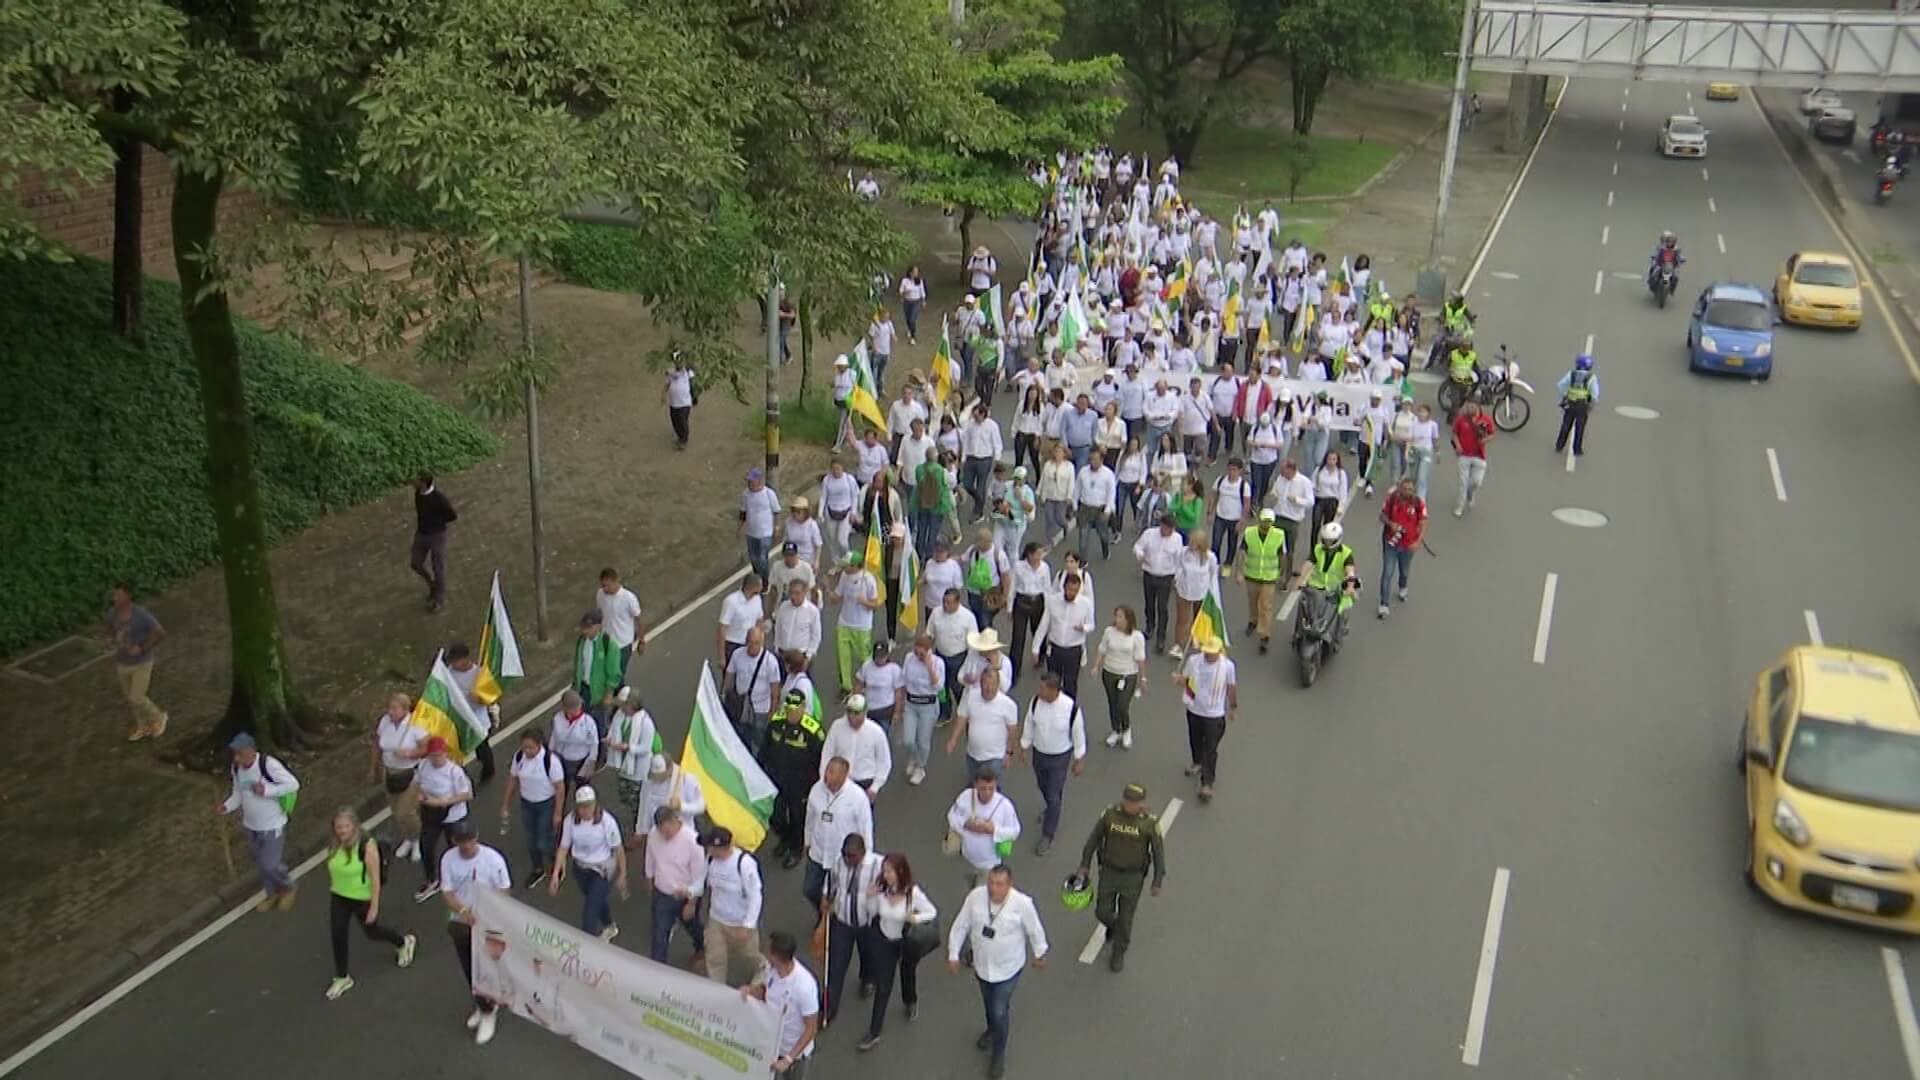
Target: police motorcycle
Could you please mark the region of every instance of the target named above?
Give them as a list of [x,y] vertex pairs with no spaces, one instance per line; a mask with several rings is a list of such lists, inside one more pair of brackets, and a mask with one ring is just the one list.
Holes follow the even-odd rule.
[[1536,391],[1520,374],[1519,363],[1504,343],[1499,346],[1493,365],[1483,368],[1449,370],[1449,376],[1438,392],[1439,405],[1450,422],[1464,403],[1469,400],[1479,403],[1492,419],[1499,430],[1509,433],[1520,431],[1530,421],[1531,407],[1529,396]]
[[[1299,593],[1292,643],[1298,662],[1301,685],[1310,688],[1316,681],[1325,663],[1342,647],[1349,628],[1348,612],[1359,589],[1358,578],[1344,579],[1345,563],[1335,571],[1337,581],[1322,578],[1310,552],[1309,557],[1301,569],[1305,581]],[[1320,532],[1321,547],[1340,548],[1344,528],[1337,522],[1329,522]]]

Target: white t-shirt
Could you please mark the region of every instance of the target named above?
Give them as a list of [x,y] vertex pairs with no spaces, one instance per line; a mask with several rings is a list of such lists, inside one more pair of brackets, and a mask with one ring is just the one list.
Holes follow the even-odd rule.
[[[809,970],[796,960],[790,972],[784,975],[770,968],[767,975],[765,987],[767,1004],[779,1012],[778,1056],[790,1057],[804,1033],[807,1019],[819,1014],[820,992],[818,982]],[[803,1060],[813,1054],[815,1044],[810,1042],[798,1057]]]
[[1438,421],[1430,419],[1423,422],[1416,419],[1413,425],[1410,445],[1414,448],[1433,451],[1440,428]]
[[1099,646],[1103,671],[1122,676],[1131,676],[1137,674],[1146,661],[1146,640],[1144,634],[1137,629],[1124,634],[1110,624],[1103,632]]
[[893,708],[898,690],[904,678],[904,672],[902,666],[890,660],[882,665],[868,659],[858,670],[857,677],[865,688],[863,692],[870,710],[885,710]]
[[968,719],[966,754],[973,761],[999,761],[1005,758],[1008,752],[1012,728],[1019,722],[1019,704],[1008,694],[1001,690],[989,701],[977,687],[966,690],[959,712]]
[[838,624],[852,630],[872,630],[875,611],[863,605],[859,600],[878,601],[878,586],[871,573],[863,572],[844,574],[836,590],[840,600]]
[[1184,686],[1183,696],[1187,710],[1201,717],[1224,717],[1227,711],[1228,691],[1236,683],[1236,669],[1233,661],[1223,656],[1211,663],[1202,652],[1188,657],[1182,671]]
[[388,715],[383,713],[378,723],[376,737],[384,768],[399,771],[413,770],[422,760],[416,756],[403,756],[418,752],[426,737],[426,733],[413,723],[410,716],[395,721]]
[[509,768],[510,774],[518,783],[520,798],[526,802],[539,803],[551,800],[564,781],[561,759],[550,750],[544,749],[532,757],[516,751]]
[[725,641],[734,644],[744,644],[751,630],[763,616],[762,599],[758,596],[750,596],[737,590],[729,593],[723,601],[717,624],[724,628],[723,633]]
[[636,622],[641,613],[641,607],[634,593],[622,586],[610,595],[602,589],[596,592],[595,601],[602,618],[604,630],[618,647],[627,648],[634,645],[636,637]]
[[451,847],[441,858],[439,878],[443,891],[453,896],[463,908],[471,908],[476,901],[480,887],[507,890],[512,887],[508,864],[499,851],[484,844],[479,844],[472,859],[462,856],[458,845]]
[[677,369],[668,371],[666,389],[669,408],[689,408],[693,406],[692,387],[693,372],[689,369]]
[[597,871],[610,870],[616,864],[615,853],[621,845],[621,834],[613,813],[601,809],[597,823],[591,818],[582,822],[576,813],[568,814],[563,823],[560,848],[569,852],[573,858],[584,866]]
[[1246,505],[1252,499],[1252,486],[1248,477],[1244,475],[1235,480],[1223,474],[1213,482],[1216,496],[1215,516],[1220,519],[1238,522],[1244,517]]
[[[424,760],[416,770],[415,781],[423,797],[440,799],[463,793],[470,795],[473,790],[471,780],[464,768],[449,760],[443,766],[435,767],[431,760]],[[445,823],[450,824],[465,819],[468,815],[468,802],[458,802],[444,808],[446,812]]]

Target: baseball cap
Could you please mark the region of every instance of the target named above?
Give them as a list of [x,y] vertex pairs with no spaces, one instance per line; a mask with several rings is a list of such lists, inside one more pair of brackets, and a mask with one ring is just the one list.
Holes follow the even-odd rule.
[[1276,514],[1274,510],[1270,508],[1263,508],[1259,514],[1259,520],[1263,522],[1271,522],[1276,520]]
[[782,546],[782,554],[798,554],[798,545],[791,541],[785,541]]
[[444,752],[449,751],[449,745],[446,739],[440,736],[433,736],[428,739],[425,748],[428,754]]
[[713,848],[729,846],[733,841],[733,835],[728,827],[716,826],[702,841],[703,846]]
[[[251,734],[243,732],[235,735],[228,745],[228,749],[235,751],[257,749],[257,742]],[[437,740],[442,742],[444,748],[444,740]]]
[[477,838],[477,829],[471,817],[449,824],[448,828],[455,842]]
[[854,693],[848,698],[846,704],[849,713],[864,713],[867,709],[867,701],[863,694]]
[[1127,802],[1136,803],[1144,801],[1147,796],[1147,790],[1143,785],[1136,783],[1129,783],[1123,788],[1122,799]]
[[575,804],[588,804],[597,802],[597,794],[591,786],[582,785],[575,790]]

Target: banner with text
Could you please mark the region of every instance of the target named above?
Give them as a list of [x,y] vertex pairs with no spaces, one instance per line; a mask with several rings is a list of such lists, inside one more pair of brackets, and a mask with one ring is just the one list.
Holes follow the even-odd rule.
[[617,948],[498,892],[483,890],[474,908],[473,990],[517,1015],[571,1041],[639,1078],[705,1080],[769,1076],[776,1053],[778,1016],[765,1002],[743,998],[739,991]]
[[1306,415],[1318,393],[1325,390],[1329,395],[1331,415],[1329,427],[1333,430],[1359,431],[1370,404],[1370,395],[1377,390],[1382,392],[1384,405],[1391,407],[1394,402],[1394,387],[1368,383],[1345,383],[1316,380],[1285,379],[1280,381],[1284,394],[1291,398],[1296,418]]

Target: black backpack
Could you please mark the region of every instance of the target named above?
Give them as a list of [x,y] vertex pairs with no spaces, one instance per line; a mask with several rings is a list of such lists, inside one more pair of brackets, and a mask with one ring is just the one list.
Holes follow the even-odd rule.
[[[376,845],[378,863],[383,888],[391,882],[391,867],[395,858],[395,848],[382,838],[363,833],[365,839],[371,839]],[[365,883],[370,880],[365,860],[363,843],[356,851],[356,856],[362,861],[362,878]]]

